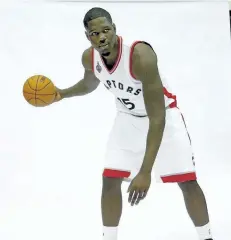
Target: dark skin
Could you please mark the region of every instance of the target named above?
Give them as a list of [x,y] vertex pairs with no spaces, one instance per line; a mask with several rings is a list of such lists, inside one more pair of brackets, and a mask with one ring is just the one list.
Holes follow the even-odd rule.
[[[157,57],[155,53],[151,48],[151,47],[143,43],[139,43],[135,47],[132,58],[132,70],[136,78],[142,82],[143,88],[143,95],[146,109],[149,120],[149,128],[146,145],[146,150],[142,166],[140,171],[131,183],[128,189],[129,195],[129,201],[131,205],[138,204],[140,200],[144,199],[149,189],[151,182],[151,173],[154,163],[162,138],[165,125],[165,105],[163,87],[158,70],[157,63]],[[107,21],[107,19],[103,17],[90,21],[86,30],[86,36],[93,46],[101,55],[104,59],[106,65],[112,66],[116,59],[118,51],[118,49],[115,25]],[[108,44],[104,49],[100,48],[100,46],[104,45]]]
[[[136,78],[142,82],[143,88],[143,96],[149,120],[149,129],[146,144],[146,150],[141,169],[128,188],[129,195],[128,199],[131,205],[138,204],[141,200],[145,198],[150,187],[151,181],[151,173],[159,147],[161,143],[165,124],[165,109],[163,88],[159,74],[157,64],[157,57],[154,51],[146,44],[140,43],[135,46],[132,58],[132,71]],[[83,52],[82,59],[82,63],[85,70],[83,79],[78,82],[73,86],[66,89],[57,89],[56,101],[66,98],[85,95],[95,90],[98,86],[100,82],[93,73],[92,68],[92,64],[91,53],[92,47],[99,51],[108,69],[112,68],[118,55],[118,45],[115,25],[110,23],[106,18],[101,17],[90,21],[86,30],[86,35],[92,46]],[[122,210],[122,205],[121,184],[123,179],[115,178],[109,178],[103,177],[102,208],[104,226],[118,226]],[[208,223],[209,219],[205,197],[202,190],[196,180],[179,183],[178,184],[182,191],[184,198],[187,210],[195,226],[202,226]]]
[[87,38],[90,42],[93,48],[94,48],[100,53],[108,67],[113,67],[113,65],[117,57],[118,51],[118,45],[115,25],[110,23],[107,19],[103,17],[99,17],[99,18],[93,20],[88,23],[88,28],[87,28],[85,33]]
[[132,58],[132,69],[136,79],[138,79],[142,82],[143,90],[143,96],[146,109],[149,120],[149,127],[146,144],[146,149],[142,165],[139,173],[133,180],[130,185],[128,189],[129,195],[129,201],[131,205],[138,204],[140,200],[145,198],[149,189],[151,182],[151,173],[162,139],[165,126],[165,102],[164,98],[163,87],[159,73],[157,65],[157,57],[154,51],[147,44],[141,43],[136,45]]
[[[143,86],[143,95],[146,109],[149,120],[149,128],[146,145],[146,151],[140,171],[131,183],[128,189],[129,195],[128,201],[133,205],[139,203],[139,201],[145,198],[150,187],[151,181],[151,174],[154,163],[162,138],[165,125],[165,105],[163,87],[159,74],[157,64],[157,57],[155,53],[151,48],[151,47],[143,43],[140,43],[135,46],[132,58],[132,70],[135,77],[141,81]],[[106,18],[100,17],[89,22],[88,27],[85,32],[88,40],[91,42],[92,47],[99,51],[105,62],[108,67],[112,67],[116,59],[118,52],[118,45],[115,25],[110,23]],[[87,94],[88,93],[96,89],[100,81],[97,79],[92,71],[91,47],[90,49],[85,50],[82,56],[82,63],[85,69],[84,78],[75,85],[67,89],[59,90],[56,99],[58,101],[63,98]]]

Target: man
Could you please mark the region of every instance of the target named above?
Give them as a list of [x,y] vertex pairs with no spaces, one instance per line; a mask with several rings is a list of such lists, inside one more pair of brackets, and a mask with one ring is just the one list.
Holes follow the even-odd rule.
[[153,166],[155,166],[157,180],[164,183],[177,183],[182,191],[188,213],[197,230],[200,240],[212,240],[209,219],[206,202],[203,192],[197,182],[190,140],[183,118],[177,106],[176,96],[168,92],[165,80],[160,75],[157,64],[157,56],[150,44],[140,41],[136,42],[131,45],[125,45],[122,38],[116,34],[116,28],[109,13],[101,8],[93,8],[86,13],[84,20],[86,35],[92,46],[83,52],[82,61],[85,71],[83,79],[73,86],[62,90],[57,88],[56,102],[66,98],[85,95],[95,90],[100,82],[115,95],[117,110],[117,115],[108,142],[103,175],[102,201],[103,240],[117,240],[117,232],[122,210],[122,202],[121,185],[124,180],[131,181],[128,191],[129,195],[128,200],[131,205],[137,204],[146,197],[150,186]]

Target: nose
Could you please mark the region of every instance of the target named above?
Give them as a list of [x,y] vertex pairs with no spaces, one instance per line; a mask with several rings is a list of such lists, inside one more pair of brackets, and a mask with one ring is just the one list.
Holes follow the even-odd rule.
[[106,36],[103,34],[101,34],[100,37],[100,43],[105,43],[106,39]]

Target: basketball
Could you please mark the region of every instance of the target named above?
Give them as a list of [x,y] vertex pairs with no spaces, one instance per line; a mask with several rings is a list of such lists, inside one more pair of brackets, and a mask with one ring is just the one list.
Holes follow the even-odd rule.
[[55,98],[56,93],[56,89],[53,83],[50,79],[45,76],[41,75],[34,75],[26,80],[23,86],[23,95],[26,101],[30,104],[36,107],[42,107],[50,105],[54,100]]

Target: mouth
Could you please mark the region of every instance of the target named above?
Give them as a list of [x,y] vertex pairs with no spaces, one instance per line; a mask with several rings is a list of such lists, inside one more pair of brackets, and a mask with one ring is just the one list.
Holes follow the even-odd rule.
[[101,45],[98,47],[102,50],[104,50],[108,48],[109,46],[109,44],[103,44],[105,45]]

